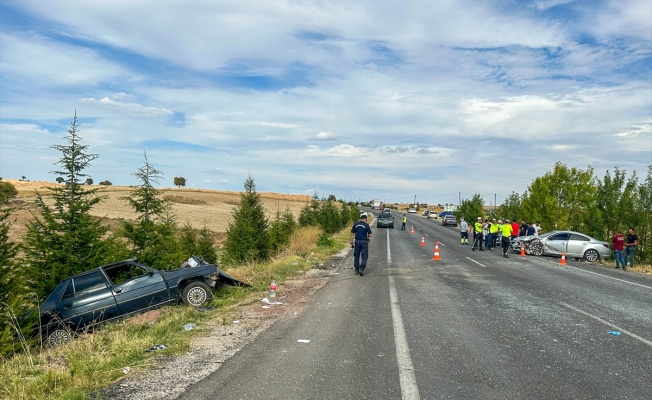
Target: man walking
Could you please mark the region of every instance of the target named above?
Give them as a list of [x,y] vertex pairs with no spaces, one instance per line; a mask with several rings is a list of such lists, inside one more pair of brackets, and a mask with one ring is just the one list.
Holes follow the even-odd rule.
[[622,235],[620,230],[617,230],[615,235],[612,239],[615,260],[616,264],[616,269],[619,269],[622,264],[623,270],[626,270],[626,264],[627,262],[623,254],[625,239]]
[[464,245],[468,245],[468,228],[469,228],[468,224],[465,220],[464,217],[461,217],[460,222],[461,244]]
[[367,223],[367,216],[365,212],[360,215],[360,220],[353,225],[350,236],[350,243],[354,250],[354,262],[355,274],[358,275],[363,276],[363,272],[366,267],[368,256],[368,248],[369,240],[372,236],[372,232],[370,227]]
[[634,230],[631,226],[629,229],[629,233],[626,239],[625,256],[625,262],[623,266],[623,270],[626,271],[627,260],[629,260],[630,266],[630,270],[634,265],[636,248],[638,243],[638,238],[636,234],[635,235]]

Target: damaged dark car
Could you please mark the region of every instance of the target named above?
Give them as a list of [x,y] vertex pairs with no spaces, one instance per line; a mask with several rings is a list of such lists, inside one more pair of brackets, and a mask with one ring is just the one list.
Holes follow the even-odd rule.
[[137,262],[137,259],[129,259],[103,266],[68,278],[59,283],[53,291],[39,308],[40,320],[40,334],[48,346],[55,346],[68,342],[75,333],[92,328],[98,324],[167,305],[182,303],[196,307],[205,306],[211,301],[214,289],[224,285],[249,286],[235,279],[219,269],[215,264],[211,264],[196,256],[192,256],[182,263],[179,269],[168,271],[158,270]]

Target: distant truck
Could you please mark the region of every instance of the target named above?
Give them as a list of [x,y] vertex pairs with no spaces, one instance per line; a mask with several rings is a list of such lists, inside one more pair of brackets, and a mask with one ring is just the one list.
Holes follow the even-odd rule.
[[373,200],[372,205],[372,209],[380,209],[382,204],[383,203],[379,200]]

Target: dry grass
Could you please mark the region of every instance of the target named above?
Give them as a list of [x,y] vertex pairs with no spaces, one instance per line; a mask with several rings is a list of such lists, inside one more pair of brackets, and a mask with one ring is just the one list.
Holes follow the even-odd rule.
[[[180,226],[188,224],[194,229],[201,229],[205,226],[214,233],[218,244],[232,219],[232,211],[240,202],[241,193],[213,190],[182,188],[163,188],[164,198],[170,200],[173,212]],[[35,210],[34,202],[36,191],[43,195],[46,203],[52,201],[49,197],[51,191],[47,188],[61,186],[57,183],[40,181],[30,182],[3,179],[15,186],[18,192],[17,198],[12,201],[12,205],[18,209],[11,216],[13,221],[10,232],[10,241],[19,242],[26,232],[25,224],[31,217],[31,212]],[[91,210],[91,215],[101,218],[109,227],[116,227],[120,221],[134,221],[137,215],[122,198],[127,196],[137,188],[120,186],[101,187],[99,194],[104,199]],[[312,198],[307,195],[268,193],[259,193],[269,219],[273,220],[276,216],[277,209],[283,212],[287,209],[298,219],[300,211]]]

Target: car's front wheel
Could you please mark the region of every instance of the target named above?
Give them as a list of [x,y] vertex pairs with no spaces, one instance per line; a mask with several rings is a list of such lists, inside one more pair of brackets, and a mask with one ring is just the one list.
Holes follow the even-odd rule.
[[598,261],[600,257],[598,251],[594,249],[588,249],[584,254],[584,258],[586,261],[593,262]]
[[209,286],[202,282],[194,281],[187,284],[184,288],[182,292],[182,300],[185,304],[190,305],[197,307],[203,306],[212,300],[212,292]]
[[531,242],[529,248],[530,254],[537,256],[541,256],[544,254],[544,250],[543,245],[538,239],[535,239],[535,240]]
[[46,345],[53,348],[64,344],[71,340],[71,331],[65,327],[59,326],[49,331],[47,335],[46,341]]

